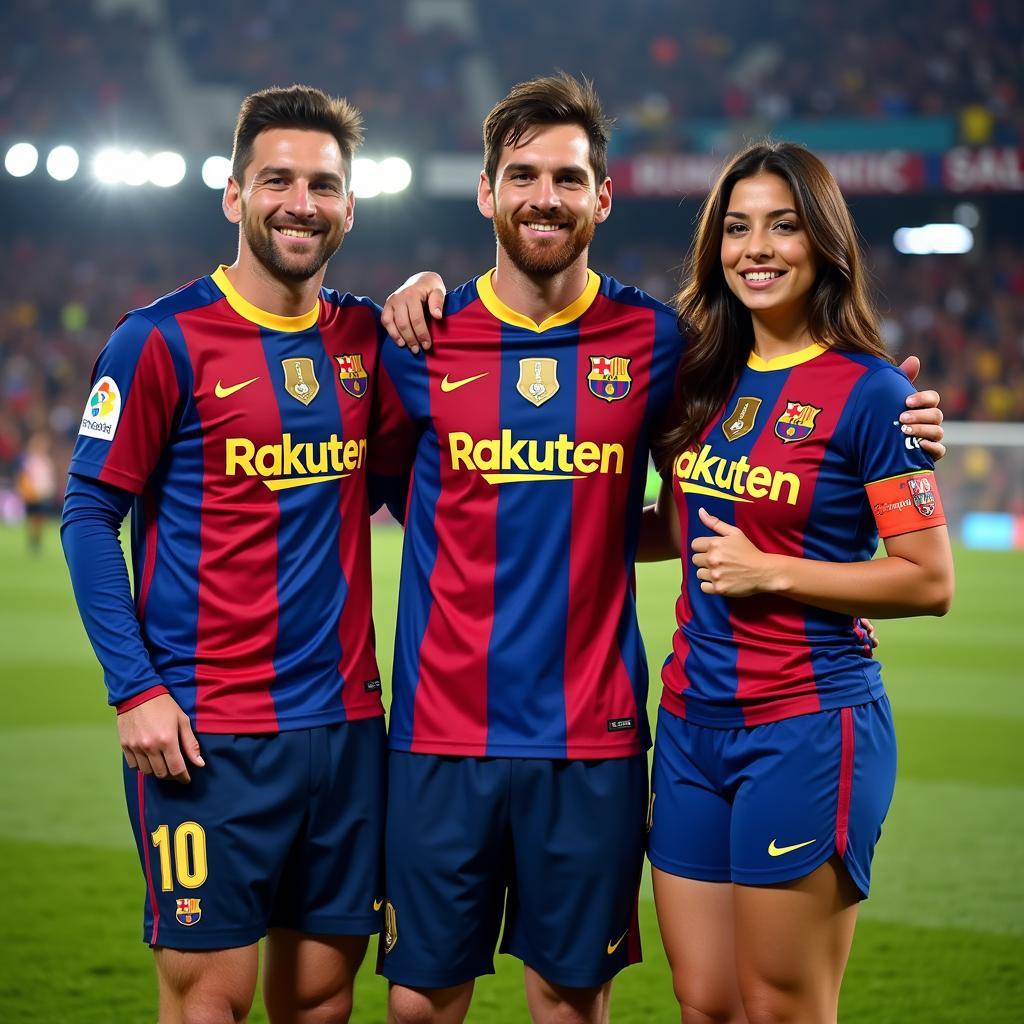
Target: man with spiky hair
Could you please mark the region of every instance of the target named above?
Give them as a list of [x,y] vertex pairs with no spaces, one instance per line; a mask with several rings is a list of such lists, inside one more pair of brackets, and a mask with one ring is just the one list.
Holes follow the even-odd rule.
[[[124,317],[98,359],[71,466],[62,536],[78,604],[117,712],[128,804],[146,883],[144,938],[154,948],[162,1023],[242,1021],[255,995],[259,940],[266,936],[262,986],[271,1021],[347,1021],[351,1009],[354,975],[381,920],[385,735],[371,622],[366,453],[380,334],[378,308],[368,301],[321,288],[327,266],[353,222],[352,157],[362,138],[361,116],[349,103],[303,85],[253,93],[242,104],[235,133],[232,173],[223,196],[224,214],[239,228],[237,260]],[[134,597],[118,541],[119,526],[132,510]]]

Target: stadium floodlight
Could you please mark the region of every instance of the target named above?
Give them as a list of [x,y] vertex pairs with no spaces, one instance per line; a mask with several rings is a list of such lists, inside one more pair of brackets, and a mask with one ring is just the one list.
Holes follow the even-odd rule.
[[215,155],[208,158],[204,161],[201,171],[203,181],[209,188],[219,190],[225,187],[231,172],[231,161],[223,156]]
[[966,254],[973,248],[974,236],[970,229],[962,224],[946,224],[937,223],[914,227],[908,227],[897,229],[893,236],[893,245],[900,253],[914,255],[950,254]]
[[180,154],[172,151],[162,151],[149,158],[148,165],[148,180],[154,185],[164,188],[173,187],[182,181],[186,173],[186,162]]
[[400,157],[388,157],[380,162],[379,171],[381,191],[390,194],[398,193],[408,188],[412,178],[412,168],[406,160]]
[[93,163],[93,174],[101,183],[111,185],[119,183],[122,179],[122,168],[124,160],[124,155],[122,151],[116,148],[111,147],[101,150],[96,156]]
[[46,170],[53,179],[59,181],[66,181],[73,177],[78,171],[80,162],[78,153],[73,147],[66,145],[59,145],[50,150],[46,160]]
[[976,228],[979,224],[981,218],[979,208],[972,203],[968,202],[962,202],[957,204],[953,211],[953,217],[954,221],[970,229]]
[[23,177],[32,173],[37,166],[39,155],[35,146],[26,142],[21,142],[13,145],[7,151],[4,162],[7,172],[15,177]]
[[146,183],[150,178],[149,159],[141,150],[133,150],[125,155],[122,163],[120,180],[125,184],[136,188]]
[[352,190],[357,198],[371,198],[379,195],[382,189],[380,169],[378,164],[375,160],[368,158],[358,158],[352,162]]

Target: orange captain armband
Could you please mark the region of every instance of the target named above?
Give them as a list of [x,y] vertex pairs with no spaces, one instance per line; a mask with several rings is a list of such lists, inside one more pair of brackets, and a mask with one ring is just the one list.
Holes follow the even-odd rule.
[[866,484],[865,489],[881,539],[946,524],[946,521],[933,470],[918,470]]

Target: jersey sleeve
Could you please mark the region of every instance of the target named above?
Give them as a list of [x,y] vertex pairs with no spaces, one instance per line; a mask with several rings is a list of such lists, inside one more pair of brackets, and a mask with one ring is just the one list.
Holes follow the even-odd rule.
[[905,410],[905,398],[915,390],[905,376],[893,367],[883,367],[869,374],[858,391],[854,416],[849,425],[856,463],[880,537],[884,538],[943,525],[946,521],[935,477],[933,460],[921,449],[918,441],[902,432],[898,416]]
[[179,375],[163,335],[151,321],[137,313],[129,313],[119,324],[97,359],[70,466],[71,473],[98,480],[138,495],[142,492],[171,435],[182,390]]
[[[371,513],[386,505],[396,520],[403,522],[409,481],[419,433],[415,422],[406,406],[396,379],[411,371],[404,363],[415,357],[394,345],[390,340],[384,340],[379,361],[370,434],[368,489]],[[407,358],[396,361],[394,357],[399,353]],[[396,362],[402,362],[402,367],[396,367]]]

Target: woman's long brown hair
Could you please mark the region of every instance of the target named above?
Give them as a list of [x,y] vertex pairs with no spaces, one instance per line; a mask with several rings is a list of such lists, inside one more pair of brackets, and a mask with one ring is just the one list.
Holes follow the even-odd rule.
[[676,457],[693,445],[727,399],[752,350],[754,338],[751,314],[726,285],[721,263],[721,244],[725,216],[735,183],[766,172],[779,176],[789,185],[801,223],[810,241],[818,271],[808,299],[808,327],[811,338],[822,345],[868,353],[891,361],[880,335],[877,315],[868,294],[855,228],[837,183],[823,162],[802,146],[785,142],[765,142],[748,147],[729,161],[703,204],[695,236],[684,265],[682,286],[674,301],[681,329],[690,338],[676,381],[674,425],[655,440],[655,463],[664,475]]

